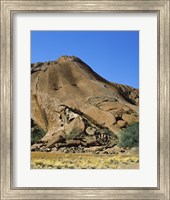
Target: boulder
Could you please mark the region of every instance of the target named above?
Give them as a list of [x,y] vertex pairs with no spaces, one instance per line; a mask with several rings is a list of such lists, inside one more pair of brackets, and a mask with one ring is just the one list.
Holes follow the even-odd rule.
[[121,147],[116,146],[115,145],[112,149],[115,154],[120,153],[121,149]]
[[66,143],[66,145],[70,147],[70,146],[74,147],[78,147],[81,143],[81,141],[77,140],[67,140]]
[[96,129],[92,127],[87,127],[86,130],[85,130],[88,135],[93,136],[95,133]]
[[117,125],[121,128],[125,128],[127,123],[126,122],[122,120],[118,120],[117,123]]
[[87,152],[89,152],[94,153],[98,151],[102,151],[103,149],[103,147],[101,146],[93,146],[89,147],[87,149],[87,147],[83,149]]
[[41,143],[36,144],[38,143],[34,144],[31,146],[31,151],[33,151],[37,149],[40,149],[41,146],[42,148],[43,144]]
[[122,117],[123,120],[129,124],[131,124],[139,121],[140,120],[136,117],[132,115],[128,114],[123,114]]
[[46,146],[47,148],[50,147],[54,146],[55,143],[64,142],[65,140],[65,139],[62,135],[59,135],[52,137],[52,139],[48,141],[48,142]]
[[78,116],[77,117],[73,119],[70,123],[65,124],[64,129],[64,131],[66,134],[70,134],[73,130],[77,130],[79,132],[83,131],[85,128],[85,127],[82,117]]
[[113,116],[110,112],[104,111],[92,105],[89,105],[87,108],[87,106],[82,108],[81,110],[87,115],[90,116],[91,119],[93,123],[97,123],[103,125],[101,126],[109,127],[114,124],[116,123],[116,118],[115,120],[114,114]]
[[98,146],[100,144],[95,140],[97,139],[91,138],[85,138],[84,141],[86,144],[86,146]]

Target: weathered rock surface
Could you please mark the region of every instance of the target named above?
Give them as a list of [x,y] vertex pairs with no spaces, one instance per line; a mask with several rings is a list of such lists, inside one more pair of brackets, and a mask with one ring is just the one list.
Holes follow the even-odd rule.
[[139,89],[133,88],[129,86],[120,84],[116,84],[114,83],[112,84],[116,85],[120,93],[129,101],[133,104],[135,105],[139,105]]
[[[131,87],[115,83],[111,83],[104,79],[94,72],[91,68],[78,58],[73,56],[61,56],[57,61],[42,63],[36,63],[31,65],[31,92],[32,104],[31,108],[32,119],[37,126],[44,130],[46,134],[39,142],[40,145],[33,144],[32,150],[51,151],[59,151],[64,152],[73,147],[72,152],[85,152],[84,148],[94,148],[96,153],[100,148],[105,146],[111,148],[115,147],[117,136],[123,128],[131,124],[139,121],[138,107],[139,99],[139,90]],[[117,152],[113,149],[111,149],[107,152]],[[89,151],[94,152],[92,149]]]
[[126,121],[120,120],[118,120],[117,123],[120,128],[125,128],[127,124]]

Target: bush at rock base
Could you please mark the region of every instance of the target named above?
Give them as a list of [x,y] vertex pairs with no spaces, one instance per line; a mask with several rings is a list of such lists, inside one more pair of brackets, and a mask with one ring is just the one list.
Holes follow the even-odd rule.
[[35,125],[31,130],[31,145],[36,143],[38,141],[45,136],[46,133],[45,132],[42,128],[39,128],[39,127]]
[[124,147],[124,148],[128,147],[132,148],[130,147],[138,147],[139,145],[139,123],[135,123],[129,126],[125,129],[122,132],[119,137],[119,141],[118,144],[120,147]]

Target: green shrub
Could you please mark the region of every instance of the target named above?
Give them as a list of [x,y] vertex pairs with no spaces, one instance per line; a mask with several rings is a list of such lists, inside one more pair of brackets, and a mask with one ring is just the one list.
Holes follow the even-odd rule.
[[35,126],[31,128],[31,145],[35,143],[44,137],[46,133],[43,129],[38,127],[38,126],[35,125]]
[[129,126],[125,129],[122,132],[119,137],[119,141],[118,144],[120,147],[124,147],[124,148],[128,147],[132,148],[130,147],[138,147],[139,145],[139,123],[134,123],[136,124],[133,124]]

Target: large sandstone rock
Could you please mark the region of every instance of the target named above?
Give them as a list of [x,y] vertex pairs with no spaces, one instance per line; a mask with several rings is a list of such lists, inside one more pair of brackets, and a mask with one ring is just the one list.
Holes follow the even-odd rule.
[[[34,123],[45,131],[46,135],[40,140],[46,143],[42,147],[51,148],[58,147],[56,143],[61,144],[78,145],[79,141],[71,141],[64,143],[62,139],[65,137],[69,137],[69,134],[78,134],[81,144],[84,142],[84,145],[95,146],[99,145],[95,138],[83,141],[84,138],[90,137],[95,135],[97,130],[100,134],[106,127],[112,135],[116,134],[118,135],[122,128],[124,128],[126,123],[127,125],[139,121],[138,109],[139,95],[139,90],[131,87],[109,82],[94,72],[91,68],[78,58],[73,56],[62,56],[56,61],[41,63],[36,63],[31,65],[31,116]],[[34,149],[39,148],[34,146],[32,148]],[[109,138],[106,135],[105,138]]]

